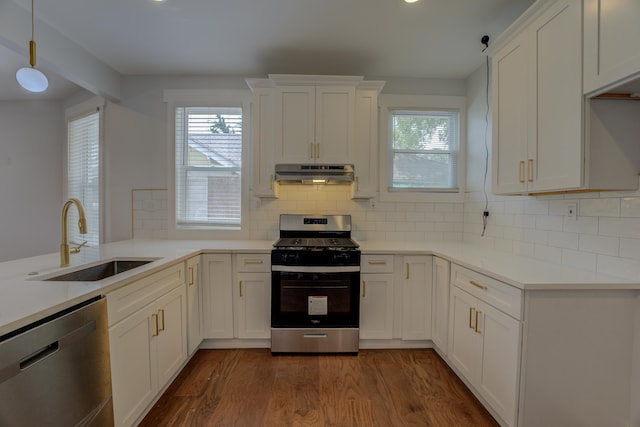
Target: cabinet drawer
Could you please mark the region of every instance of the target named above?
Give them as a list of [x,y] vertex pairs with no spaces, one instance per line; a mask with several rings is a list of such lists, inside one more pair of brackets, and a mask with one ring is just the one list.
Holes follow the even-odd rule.
[[361,260],[361,273],[393,273],[394,255],[362,255]]
[[237,272],[271,272],[270,259],[270,253],[264,254],[236,254],[235,265]]
[[452,264],[451,269],[451,283],[457,286],[496,308],[517,319],[521,319],[522,303],[522,293],[519,289],[485,275],[458,265]]
[[139,310],[176,287],[185,284],[185,272],[184,263],[181,263],[165,269],[116,290],[107,294],[107,299],[108,321],[110,326]]

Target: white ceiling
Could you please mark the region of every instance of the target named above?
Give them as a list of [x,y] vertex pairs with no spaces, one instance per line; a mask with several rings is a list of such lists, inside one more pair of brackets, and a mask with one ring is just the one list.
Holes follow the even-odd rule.
[[[35,0],[36,42],[40,20],[122,75],[211,75],[262,76],[271,73],[360,75],[371,78],[465,78],[483,63],[481,36],[487,33],[493,39],[530,5],[534,0],[421,0],[411,5],[398,0],[167,0],[163,3],[147,0]],[[0,99],[34,99],[16,86],[14,72],[29,60],[7,47],[0,46]],[[78,89],[39,64],[52,81],[50,96],[60,96]],[[30,13],[30,0],[12,0]],[[44,49],[39,41],[38,54]]]

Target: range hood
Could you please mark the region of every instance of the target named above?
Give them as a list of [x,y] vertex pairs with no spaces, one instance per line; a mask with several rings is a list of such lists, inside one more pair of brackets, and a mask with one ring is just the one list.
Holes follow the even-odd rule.
[[284,184],[351,184],[354,180],[354,166],[351,164],[275,164],[275,180]]

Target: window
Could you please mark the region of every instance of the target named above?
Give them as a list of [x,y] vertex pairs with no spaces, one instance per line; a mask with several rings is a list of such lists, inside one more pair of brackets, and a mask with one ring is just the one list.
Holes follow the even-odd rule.
[[381,94],[380,99],[380,153],[379,196],[381,201],[414,203],[443,202],[459,202],[464,200],[466,163],[465,147],[467,102],[464,96],[389,94]]
[[457,191],[458,183],[458,127],[459,113],[449,111],[421,111],[393,110],[391,114],[391,138],[390,175],[389,190],[446,191]]
[[212,107],[177,107],[175,111],[175,210],[176,228],[199,228],[240,229],[242,206],[242,137],[243,113],[242,108]]
[[72,207],[69,212],[69,240],[77,245],[86,240],[88,245],[98,246],[100,239],[100,114],[98,110],[87,114],[69,119],[67,123],[68,146],[67,151],[67,196],[79,199],[84,207],[87,223],[87,234],[81,235],[77,226],[78,218],[77,208]]

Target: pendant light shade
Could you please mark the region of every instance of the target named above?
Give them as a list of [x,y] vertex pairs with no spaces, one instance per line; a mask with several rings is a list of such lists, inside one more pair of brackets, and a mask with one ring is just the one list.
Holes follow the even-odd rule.
[[25,89],[31,92],[36,92],[36,93],[45,91],[48,87],[48,79],[42,72],[35,68],[36,62],[36,44],[34,38],[34,0],[31,1],[31,21],[32,37],[29,44],[30,60],[30,67],[21,67],[16,73],[16,78],[19,84]]

